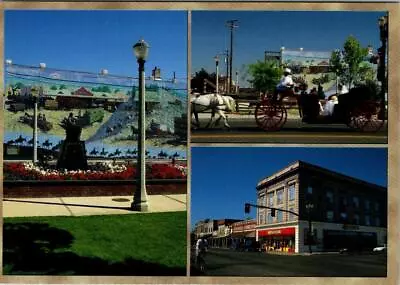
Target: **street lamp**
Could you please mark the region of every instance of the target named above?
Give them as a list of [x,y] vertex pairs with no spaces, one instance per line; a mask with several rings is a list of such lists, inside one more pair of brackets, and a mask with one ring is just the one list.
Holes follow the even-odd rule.
[[219,90],[219,57],[217,56],[215,56],[214,59],[216,63],[216,93],[218,96]]
[[145,123],[145,73],[144,66],[148,53],[149,45],[142,39],[134,45],[133,48],[139,67],[139,99],[138,97],[139,105],[139,114],[138,127],[139,131],[138,136],[138,146],[137,169],[138,176],[136,181],[137,183],[133,201],[131,205],[131,208],[136,211],[140,211],[144,212],[148,211],[149,205],[148,205],[145,180],[146,179],[145,166],[145,132],[146,128]]
[[310,202],[308,202],[305,206],[306,210],[307,208],[308,216],[308,238],[309,252],[311,255],[312,251],[311,242],[312,233],[311,212],[314,207],[314,205]]
[[380,48],[378,50],[379,60],[378,75],[378,79],[381,83],[381,98],[382,102],[381,111],[381,116],[384,116],[385,112],[385,97],[387,85],[386,74],[386,51],[388,35],[388,17],[384,16],[379,18],[378,23],[380,31],[380,39],[382,44]]
[[[34,103],[33,126],[33,163],[36,163],[38,160],[37,150],[38,146],[37,142],[38,136],[38,101],[40,94],[40,87],[39,87],[37,96],[34,96]],[[39,63],[39,72],[38,70],[39,79],[40,81],[41,75],[41,71],[43,71],[46,67],[46,63]]]

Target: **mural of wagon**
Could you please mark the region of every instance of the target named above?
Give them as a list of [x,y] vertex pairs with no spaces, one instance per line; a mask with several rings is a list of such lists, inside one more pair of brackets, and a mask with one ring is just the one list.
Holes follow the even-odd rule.
[[[38,118],[37,119],[37,124],[38,128],[44,132],[48,132],[49,131],[53,128],[53,124],[52,123],[47,121],[44,115],[39,114]],[[34,125],[34,117],[31,115],[27,113],[25,113],[23,117],[22,115],[19,119],[19,122],[31,126],[33,129]]]

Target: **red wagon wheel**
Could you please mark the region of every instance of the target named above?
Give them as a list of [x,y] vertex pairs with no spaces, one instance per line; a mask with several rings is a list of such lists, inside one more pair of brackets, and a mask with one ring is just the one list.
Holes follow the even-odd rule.
[[287,112],[285,107],[279,104],[275,104],[269,101],[264,101],[257,104],[255,111],[255,116],[256,122],[258,126],[266,131],[275,131],[281,129],[286,122],[287,118]]
[[385,122],[385,118],[380,116],[380,112],[381,108],[380,109],[379,103],[367,101],[358,106],[350,113],[348,126],[355,128],[363,132],[377,132],[383,127]]

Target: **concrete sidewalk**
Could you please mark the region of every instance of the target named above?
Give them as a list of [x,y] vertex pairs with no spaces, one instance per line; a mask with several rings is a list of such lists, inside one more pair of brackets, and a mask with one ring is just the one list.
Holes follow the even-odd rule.
[[[102,196],[100,197],[72,197],[50,198],[3,198],[3,217],[18,217],[41,216],[73,216],[96,215],[127,214],[140,213],[129,209],[133,200],[133,196]],[[149,209],[148,213],[156,212],[186,211],[187,194],[179,194],[177,195],[148,195]]]

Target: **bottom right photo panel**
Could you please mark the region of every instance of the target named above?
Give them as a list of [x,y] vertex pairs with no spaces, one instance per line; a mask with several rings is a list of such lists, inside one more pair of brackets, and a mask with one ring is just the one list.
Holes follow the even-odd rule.
[[382,147],[270,147],[191,147],[191,276],[295,277],[387,277],[388,171],[388,150]]

